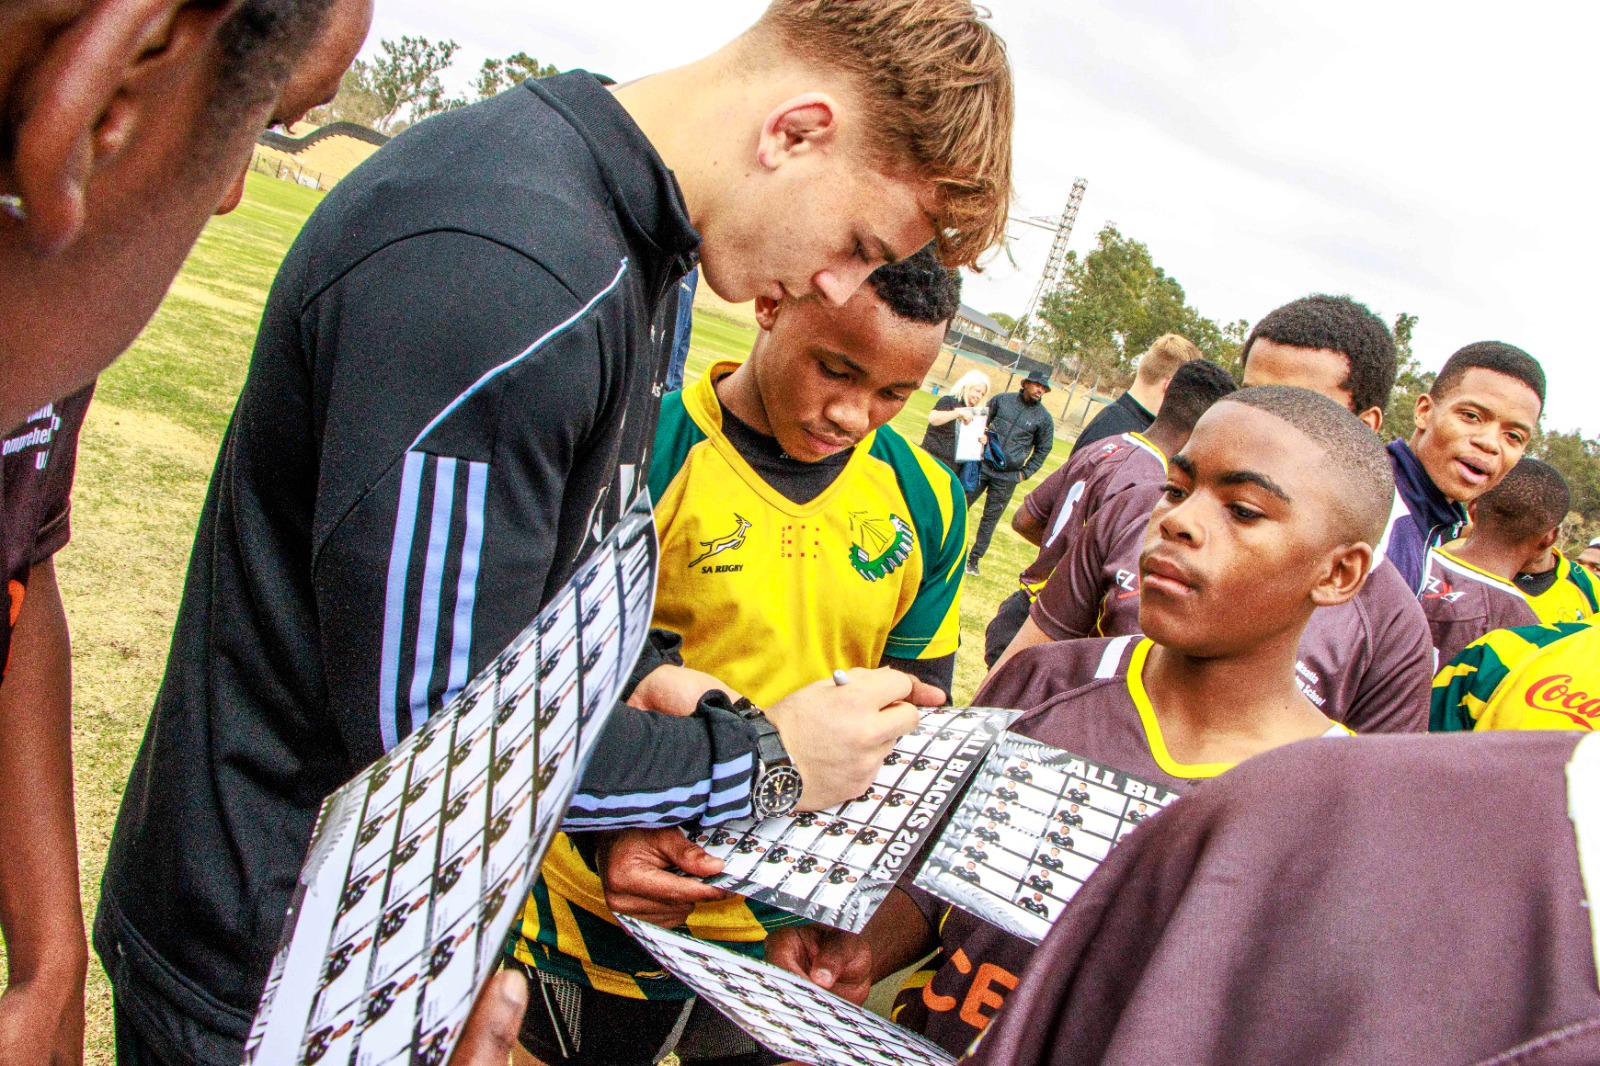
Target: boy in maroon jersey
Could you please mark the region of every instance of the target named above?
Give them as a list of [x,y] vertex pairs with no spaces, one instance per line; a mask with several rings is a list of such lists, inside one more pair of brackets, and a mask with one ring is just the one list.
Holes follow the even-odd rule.
[[993,668],[1028,617],[1030,605],[1073,543],[1085,520],[1110,498],[1125,489],[1151,480],[1159,484],[1165,480],[1165,456],[1182,449],[1197,420],[1215,401],[1238,387],[1224,369],[1210,361],[1195,359],[1179,367],[1169,381],[1160,413],[1145,432],[1131,431],[1075,451],[1071,458],[1028,495],[1013,517],[1013,527],[1023,538],[1040,547],[1035,560],[1019,575],[1020,589],[1001,604],[985,635],[985,663]]
[[[1297,672],[1302,689],[1327,715],[1359,732],[1419,732],[1426,729],[1433,661],[1427,622],[1409,586],[1390,562],[1378,561],[1356,601],[1315,613],[1304,635]],[[1256,324],[1243,349],[1245,386],[1284,385],[1307,388],[1339,403],[1375,432],[1380,427],[1395,377],[1394,341],[1382,321],[1351,298],[1313,295],[1277,308]],[[1131,497],[1116,512],[1095,516],[1034,605],[1033,628],[1025,627],[1017,641],[1063,640],[1096,633],[1107,636],[1137,632],[1137,555],[1143,532],[1140,513]],[[1049,690],[1034,694],[1034,703],[1049,696]],[[1055,676],[1056,692],[1067,681]]]
[[[1004,672],[979,695],[998,706],[1017,705],[1009,678],[1026,676],[1031,659],[1071,655],[1074,674],[1089,666],[1096,679],[1030,710],[1011,730],[1172,790],[1182,792],[1260,752],[1302,739],[1342,733],[1299,689],[1295,676],[1299,639],[1313,611],[1352,600],[1366,581],[1394,492],[1381,443],[1341,406],[1306,390],[1275,387],[1243,390],[1219,403],[1199,422],[1186,448],[1171,461],[1170,481],[1148,527],[1139,564],[1145,586],[1139,618],[1149,638],[1088,640],[1028,649],[1017,657],[1024,670]],[[859,937],[811,925],[785,930],[768,941],[768,959],[849,997],[934,948],[941,950],[927,976],[919,975],[903,991],[896,1017],[957,1054],[969,1046],[1003,1002],[1034,949],[1029,943],[914,889],[897,889]]]
[[1514,580],[1525,563],[1546,551],[1555,539],[1570,502],[1569,490],[1558,472],[1539,460],[1523,457],[1493,489],[1468,505],[1474,522],[1465,540],[1453,548],[1436,547],[1428,555],[1420,602],[1429,624],[1436,656],[1435,669],[1452,661],[1462,650],[1491,630],[1539,624],[1539,618]]

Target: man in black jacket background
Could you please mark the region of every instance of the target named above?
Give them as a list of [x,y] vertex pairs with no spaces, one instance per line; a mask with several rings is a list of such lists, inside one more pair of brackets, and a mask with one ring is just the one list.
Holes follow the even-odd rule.
[[977,576],[979,562],[988,549],[995,528],[1018,485],[1036,474],[1050,453],[1054,440],[1054,419],[1040,401],[1050,387],[1045,373],[1033,371],[1016,393],[1005,393],[993,398],[988,405],[988,427],[979,485],[966,496],[969,510],[981,495],[987,494],[981,522],[966,564],[966,574]]

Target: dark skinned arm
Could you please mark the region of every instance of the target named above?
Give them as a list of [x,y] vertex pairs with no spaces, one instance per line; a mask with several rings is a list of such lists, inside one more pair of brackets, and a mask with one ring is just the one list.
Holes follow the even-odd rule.
[[894,888],[860,934],[851,934],[819,924],[785,927],[769,935],[765,958],[772,964],[800,976],[859,1005],[865,1002],[872,985],[921,959],[938,946],[932,927],[909,895]]
[[0,996],[0,1061],[10,1066],[77,1066],[82,1060],[87,949],[80,901],[72,776],[70,640],[53,564],[49,559],[33,567],[12,639],[9,664],[0,687],[0,857],[0,929],[7,947],[10,984]]
[[1013,529],[1024,539],[1037,547],[1042,544],[1045,528],[1044,521],[1037,516],[1026,506],[1019,506],[1013,515],[1012,524]]

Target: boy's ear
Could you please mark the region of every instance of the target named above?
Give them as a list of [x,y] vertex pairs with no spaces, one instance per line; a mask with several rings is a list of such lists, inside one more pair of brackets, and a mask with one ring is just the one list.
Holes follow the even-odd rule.
[[822,92],[810,92],[786,100],[771,111],[762,125],[757,151],[757,163],[769,170],[775,170],[789,160],[831,145],[838,135],[839,106],[834,97]]
[[23,75],[16,97],[22,102],[13,115],[12,176],[26,213],[25,232],[40,254],[56,255],[78,238],[88,213],[87,191],[95,171],[117,157],[141,126],[163,122],[166,108],[158,93],[139,91],[152,68],[213,61],[210,52],[217,28],[230,16],[238,1],[210,5],[184,0],[123,0],[88,5],[77,20],[49,38],[41,54]]
[[1423,393],[1416,398],[1414,410],[1414,430],[1413,439],[1425,432],[1429,425],[1434,404],[1433,398],[1427,393]]
[[1384,414],[1380,408],[1373,406],[1364,411],[1358,413],[1357,417],[1375,433],[1382,433]]
[[1373,567],[1374,553],[1372,546],[1364,542],[1338,546],[1328,554],[1322,576],[1311,591],[1312,602],[1318,607],[1338,606],[1351,600],[1360,592]]
[[754,312],[759,328],[764,332],[770,331],[775,323],[779,313],[780,302],[767,295],[758,295],[754,301]]

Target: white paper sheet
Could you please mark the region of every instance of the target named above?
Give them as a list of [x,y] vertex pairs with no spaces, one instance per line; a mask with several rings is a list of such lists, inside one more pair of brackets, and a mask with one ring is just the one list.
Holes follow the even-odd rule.
[[592,749],[645,641],[653,607],[657,551],[648,495],[642,492],[623,519],[548,607],[445,708],[324,803],[246,1051],[246,1066],[436,1064],[446,1061],[480,988],[500,962],[508,929],[524,900]]
[[868,791],[856,800],[827,810],[788,817],[732,822],[690,837],[726,863],[723,873],[704,880],[715,885],[846,931],[859,932],[925,844],[986,751],[1017,712],[980,708],[928,712],[914,731],[899,739]]
[[996,926],[1038,944],[1068,901],[1115,845],[1143,821],[1178,798],[1175,792],[1030,739],[1007,733],[989,751],[943,832],[930,848],[914,884]]
[[771,1051],[814,1066],[952,1066],[957,1060],[929,1041],[822,989],[805,979],[764,963],[682,934],[622,917],[623,926],[670,971]]

